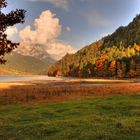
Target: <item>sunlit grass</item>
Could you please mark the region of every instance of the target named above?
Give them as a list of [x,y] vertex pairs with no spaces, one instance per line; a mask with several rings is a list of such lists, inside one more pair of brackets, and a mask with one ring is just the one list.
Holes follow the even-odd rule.
[[27,85],[31,85],[28,83],[29,84],[23,83],[0,83],[0,89],[8,89],[14,86],[20,86]]
[[62,82],[40,83],[36,84],[28,83],[30,82],[25,83],[21,83],[19,82],[17,86],[16,83],[2,84],[0,84],[4,88],[0,88],[0,106],[3,105],[15,104],[20,103],[34,103],[32,104],[51,102],[63,102],[61,101],[80,99],[86,98],[97,97],[97,96],[102,97],[117,95],[122,95],[124,94],[128,95],[132,93],[140,94],[140,84],[138,83],[133,83],[105,84],[93,84],[88,83]]
[[123,95],[118,96],[108,97],[103,98],[99,98],[80,100],[71,101],[63,103],[30,105],[15,105],[0,107],[0,139],[7,139],[34,140],[70,140],[82,140],[80,139],[87,140],[111,140],[109,139],[116,140],[139,140],[140,136],[140,119],[139,121],[140,113],[140,95]]
[[103,85],[91,85],[79,83],[71,82],[68,83],[64,82],[53,82],[51,83],[42,83],[26,85],[12,85],[8,88],[0,89],[0,139],[23,140],[90,140],[139,140],[140,134],[140,119],[139,121],[140,113],[140,83],[107,84]]

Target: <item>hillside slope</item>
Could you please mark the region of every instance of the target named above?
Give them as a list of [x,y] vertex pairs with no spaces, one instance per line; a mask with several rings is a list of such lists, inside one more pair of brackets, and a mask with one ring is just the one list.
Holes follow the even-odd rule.
[[19,54],[15,52],[11,53],[13,54],[9,54],[5,57],[7,61],[8,62],[4,65],[1,65],[0,68],[0,74],[2,75],[6,75],[4,74],[10,75],[8,74],[13,75],[13,74],[15,75],[26,74],[24,75],[29,74],[47,74],[48,67],[52,65],[52,64],[56,61],[49,57],[45,57],[47,58],[41,60],[31,56],[26,56]]
[[126,77],[136,77],[140,76],[140,15],[137,15],[129,25],[125,27],[120,27],[112,34],[90,45],[85,47],[74,54],[68,54],[50,68],[48,74],[52,76],[66,76],[87,77],[117,77],[121,78]]

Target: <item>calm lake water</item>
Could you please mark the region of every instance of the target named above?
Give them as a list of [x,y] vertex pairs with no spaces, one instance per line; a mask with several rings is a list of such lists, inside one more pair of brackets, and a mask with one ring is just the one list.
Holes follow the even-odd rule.
[[[75,78],[61,77],[63,78],[59,77],[49,77],[45,75],[46,76],[41,75],[43,76],[0,76],[0,83],[13,82],[22,82],[35,81],[39,82],[42,81],[40,82],[47,81],[60,81],[71,80],[75,80]],[[107,84],[111,83],[109,84],[116,83],[131,83],[132,81],[126,81],[128,80],[124,81],[126,80],[122,81],[120,79],[120,81],[113,80],[110,82],[106,79],[91,79],[91,82],[90,80],[88,81],[84,81],[84,83],[82,79],[81,78],[81,82],[80,79],[78,81],[82,83],[80,84],[84,85],[96,85]],[[140,79],[136,79],[138,80],[133,80],[133,84],[134,83],[140,83]]]
[[66,78],[58,78],[54,77],[42,76],[0,76],[0,83],[5,82],[11,82],[26,81],[40,81],[51,80],[49,81],[54,80],[63,80]]

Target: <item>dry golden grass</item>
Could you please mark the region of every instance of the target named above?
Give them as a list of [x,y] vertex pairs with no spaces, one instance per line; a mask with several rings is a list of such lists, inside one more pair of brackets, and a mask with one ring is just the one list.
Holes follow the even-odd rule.
[[23,103],[33,103],[56,102],[60,102],[68,100],[86,98],[91,97],[102,96],[100,97],[109,96],[120,94],[131,94],[133,93],[140,94],[140,83],[131,83],[111,84],[93,84],[72,82],[51,82],[53,83],[49,83],[35,84],[27,85],[27,83],[23,84],[23,83],[0,84],[0,105],[10,104]]
[[119,80],[121,79],[96,79],[90,78],[92,79],[88,78],[90,79],[85,78],[87,79],[82,78],[84,79],[77,78],[73,79],[73,77],[70,81],[70,79],[67,81],[76,82],[82,82],[80,81],[85,82],[97,82],[95,83],[99,82],[110,83],[128,83],[133,82],[133,79],[129,80],[130,79]]
[[19,86],[28,85],[30,84],[22,83],[0,83],[0,89],[8,89],[12,87],[13,86]]

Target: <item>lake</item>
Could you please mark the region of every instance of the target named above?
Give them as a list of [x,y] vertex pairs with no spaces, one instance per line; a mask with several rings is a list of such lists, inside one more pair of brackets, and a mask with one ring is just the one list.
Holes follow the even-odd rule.
[[42,76],[0,76],[0,83],[7,82],[11,82],[26,81],[43,81],[48,80],[46,81],[58,80],[56,81],[60,80],[64,80],[66,78],[58,78],[54,77]]
[[0,76],[0,83],[16,82],[26,82],[30,81],[34,82],[38,81],[36,82],[51,81],[49,82],[54,81],[60,81],[62,82],[67,81],[71,82],[69,81],[73,82],[71,81],[79,82],[84,85],[88,85],[86,84],[91,85],[103,84],[120,83],[138,83],[140,82],[139,78],[138,80],[117,80],[113,79],[115,80],[111,79],[113,80],[109,79],[83,79],[68,77],[49,77],[46,75],[39,75],[35,76]]

